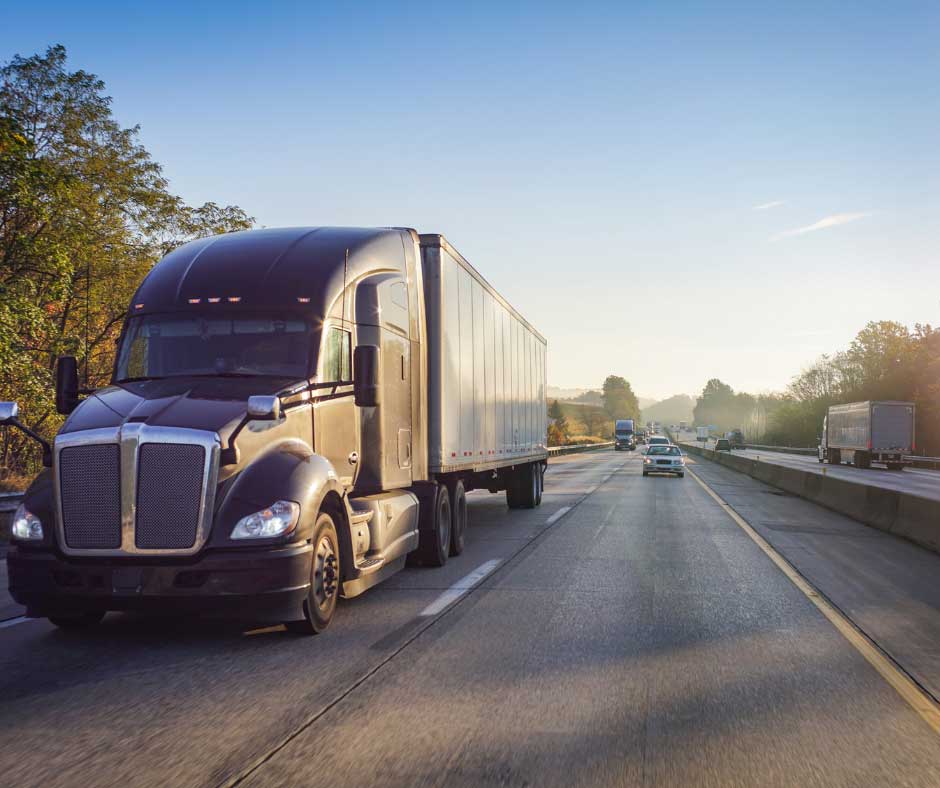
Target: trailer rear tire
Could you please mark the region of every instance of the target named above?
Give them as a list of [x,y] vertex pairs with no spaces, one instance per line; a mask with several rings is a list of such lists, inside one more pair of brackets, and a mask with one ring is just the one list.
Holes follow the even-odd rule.
[[834,465],[841,465],[841,451],[837,449],[829,449],[827,455],[827,460],[829,464]]
[[449,552],[451,556],[458,556],[464,551],[466,533],[469,523],[467,501],[464,483],[460,480],[448,484],[452,517],[452,524],[450,538],[450,547]]
[[855,452],[855,466],[861,469],[869,469],[871,466],[871,456],[866,452]]
[[507,486],[507,502],[510,508],[524,508],[529,509],[534,508],[540,503],[541,472],[540,463],[529,463],[515,469]]
[[446,486],[438,484],[435,491],[426,501],[422,499],[419,517],[419,544],[417,552],[417,559],[422,565],[440,567],[445,565],[450,552],[452,532],[452,521],[450,495]]

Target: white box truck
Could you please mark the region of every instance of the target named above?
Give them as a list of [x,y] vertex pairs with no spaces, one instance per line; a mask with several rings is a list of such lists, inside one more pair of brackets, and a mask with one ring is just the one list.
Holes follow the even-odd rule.
[[818,462],[834,464],[849,463],[861,468],[867,468],[874,462],[886,464],[889,469],[903,469],[904,457],[913,453],[916,448],[915,435],[915,406],[913,402],[897,401],[865,401],[830,406],[824,419],[818,449]]

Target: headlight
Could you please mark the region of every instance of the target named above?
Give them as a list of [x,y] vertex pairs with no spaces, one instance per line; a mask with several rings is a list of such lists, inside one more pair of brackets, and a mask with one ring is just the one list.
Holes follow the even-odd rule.
[[644,458],[644,464],[652,464],[652,459],[648,458]]
[[231,534],[231,539],[273,538],[290,533],[296,525],[300,515],[300,505],[290,501],[278,501],[267,508],[247,516],[238,521]]
[[15,513],[12,525],[12,534],[14,538],[26,541],[37,541],[43,538],[43,530],[41,522],[38,517],[27,510],[23,504],[20,504]]

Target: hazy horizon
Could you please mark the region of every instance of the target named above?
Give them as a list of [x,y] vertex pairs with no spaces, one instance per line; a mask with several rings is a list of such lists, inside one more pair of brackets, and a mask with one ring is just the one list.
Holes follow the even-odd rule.
[[351,8],[282,5],[270,15],[238,2],[212,6],[169,2],[158,7],[57,3],[6,8],[0,59],[42,51],[55,42],[68,47],[70,68],[92,71],[105,81],[120,123],[141,126],[141,139],[184,200],[238,204],[261,225],[404,225],[444,234],[549,340],[548,379],[559,388],[622,374],[646,398],[698,393],[712,376],[749,393],[781,389],[820,354],[839,351],[869,320],[940,323],[940,286],[936,74],[940,72],[936,6],[922,2],[855,6],[850,10],[812,3],[722,9],[710,4],[589,6],[574,16],[566,6],[359,5]]

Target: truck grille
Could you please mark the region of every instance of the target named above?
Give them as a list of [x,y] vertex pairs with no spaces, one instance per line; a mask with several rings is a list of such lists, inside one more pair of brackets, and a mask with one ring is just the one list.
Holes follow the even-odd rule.
[[148,443],[141,445],[139,455],[136,514],[135,545],[142,549],[182,549],[192,547],[195,543],[197,535],[205,459],[205,450],[199,445]]
[[162,553],[193,554],[204,545],[211,522],[218,469],[219,440],[216,434],[204,431],[130,423],[117,428],[73,433],[57,437],[54,460],[59,512],[59,538],[64,552],[77,554],[122,555]]
[[118,445],[101,444],[64,448],[59,457],[63,524],[65,539],[69,547],[79,549],[113,549],[121,547],[121,513],[120,454]]

